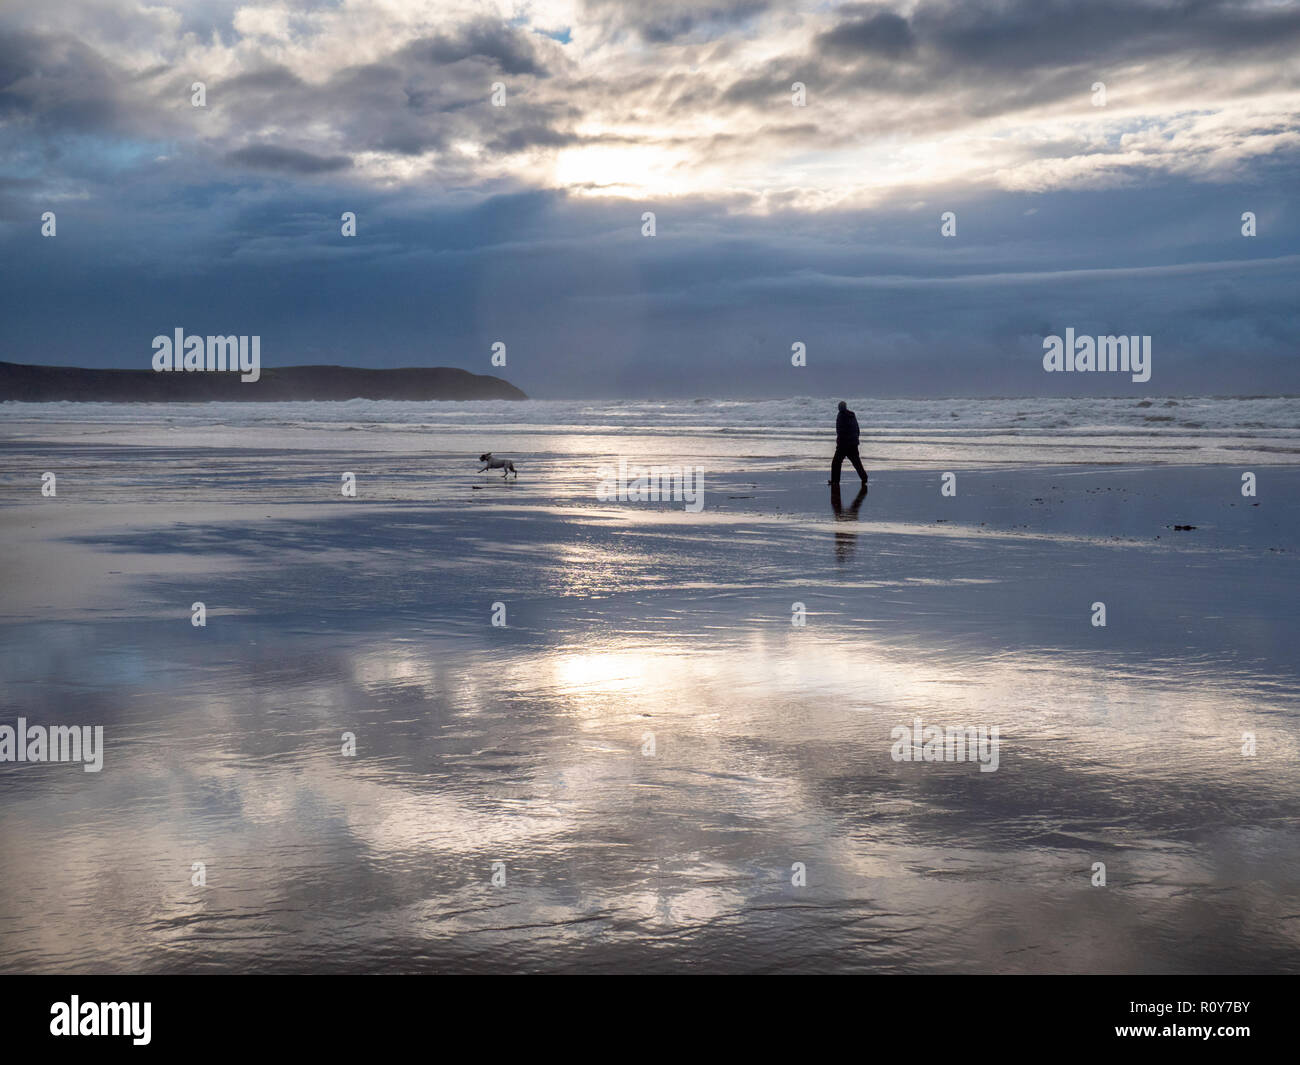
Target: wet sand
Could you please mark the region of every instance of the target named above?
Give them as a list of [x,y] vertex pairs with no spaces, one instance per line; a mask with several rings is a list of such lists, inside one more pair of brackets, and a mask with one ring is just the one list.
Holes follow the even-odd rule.
[[[147,491],[68,478],[53,501],[17,492],[25,467],[11,452],[0,523],[4,538],[0,719],[105,726],[103,772],[68,765],[0,764],[0,967],[5,971],[524,971],[1263,972],[1300,970],[1300,734],[1296,683],[1297,466],[1260,468],[1257,497],[1241,497],[1238,467],[1010,467],[959,470],[956,498],[940,496],[940,469],[879,470],[856,510],[851,474],[835,507],[821,470],[738,469],[708,477],[703,513],[674,504],[602,504],[592,497],[594,463],[558,462],[508,485],[430,462],[405,476],[357,461],[359,498],[338,498],[335,455],[259,458],[256,477],[186,481]],[[1000,727],[1000,765],[893,760],[891,729],[924,724]],[[194,601],[206,603],[206,627],[189,623]],[[184,466],[193,452],[143,459]]]

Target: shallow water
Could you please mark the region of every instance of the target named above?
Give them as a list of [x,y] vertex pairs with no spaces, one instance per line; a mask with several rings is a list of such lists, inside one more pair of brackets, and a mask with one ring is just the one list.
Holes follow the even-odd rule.
[[[1296,680],[1296,466],[1262,467],[1258,498],[1241,497],[1237,466],[962,468],[956,499],[941,498],[935,468],[875,467],[868,496],[833,506],[818,464],[710,455],[705,508],[595,501],[592,472],[624,439],[605,434],[574,460],[555,444],[513,484],[464,472],[461,457],[310,448],[263,450],[254,433],[213,451],[85,442],[94,420],[30,436],[14,431],[1,452],[6,552],[0,647],[0,723],[103,724],[107,744],[100,774],[67,765],[0,764],[0,967],[7,971],[792,971],[1201,972],[1300,970],[1300,740]],[[892,728],[924,724],[999,727],[999,765],[893,761]],[[30,498],[28,480],[54,465],[61,472],[58,501]],[[358,499],[338,498],[339,469],[357,469]],[[207,603],[207,626],[189,624],[193,601]],[[774,438],[767,450],[795,456],[801,444]],[[1104,629],[1089,621],[1096,600],[1109,608]],[[339,753],[344,732],[356,734],[356,757]],[[191,884],[193,862],[206,863],[206,887]],[[493,603],[505,604],[507,626],[492,626]]]
[[[801,468],[822,462],[838,398],[796,397],[788,400],[663,402],[507,401],[433,403],[356,400],[345,402],[171,404],[0,403],[0,431],[7,441],[81,443],[84,459],[93,462],[105,446],[195,449],[197,453],[336,450],[342,455],[370,453],[386,466],[413,460],[466,460],[487,450],[566,467],[612,453],[642,462],[701,461],[710,472],[724,472],[743,460],[748,468]],[[862,425],[862,457],[877,468],[1038,463],[1292,463],[1300,461],[1300,401],[1293,397],[1133,397],[1118,398],[908,399],[848,398]]]

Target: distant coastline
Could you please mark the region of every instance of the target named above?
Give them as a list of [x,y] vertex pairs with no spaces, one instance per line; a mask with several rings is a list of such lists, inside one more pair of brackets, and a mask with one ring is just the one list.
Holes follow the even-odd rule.
[[264,369],[257,382],[241,382],[237,376],[225,373],[158,373],[151,370],[94,369],[77,367],[28,365],[0,361],[0,401],[49,402],[177,402],[403,400],[527,400],[526,393],[501,378],[448,367],[418,367],[375,369],[330,365],[307,365]]

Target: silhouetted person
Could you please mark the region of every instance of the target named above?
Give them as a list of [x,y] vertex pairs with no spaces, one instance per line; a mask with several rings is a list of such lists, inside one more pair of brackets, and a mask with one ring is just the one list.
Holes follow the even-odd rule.
[[[860,507],[868,493],[867,486],[864,482],[847,510],[843,507],[839,485],[833,483],[831,491],[831,500],[836,522],[858,521]],[[856,543],[857,533],[842,532],[837,530],[835,534],[835,552],[837,561],[846,562],[852,560]]]
[[855,413],[847,408],[846,402],[841,400],[838,405],[838,413],[836,421],[836,447],[831,470],[830,485],[838,485],[843,460],[847,457],[860,477],[863,485],[867,485],[868,475],[864,469],[859,454],[859,428]]

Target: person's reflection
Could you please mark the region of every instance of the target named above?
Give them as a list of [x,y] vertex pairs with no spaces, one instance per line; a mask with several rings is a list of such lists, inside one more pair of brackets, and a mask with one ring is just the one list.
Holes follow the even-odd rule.
[[[867,483],[863,483],[857,494],[847,509],[843,506],[840,488],[838,484],[831,485],[831,502],[836,522],[857,521],[859,516],[859,510],[868,493]],[[853,559],[858,534],[855,532],[835,531],[835,554],[838,562],[847,563]]]

